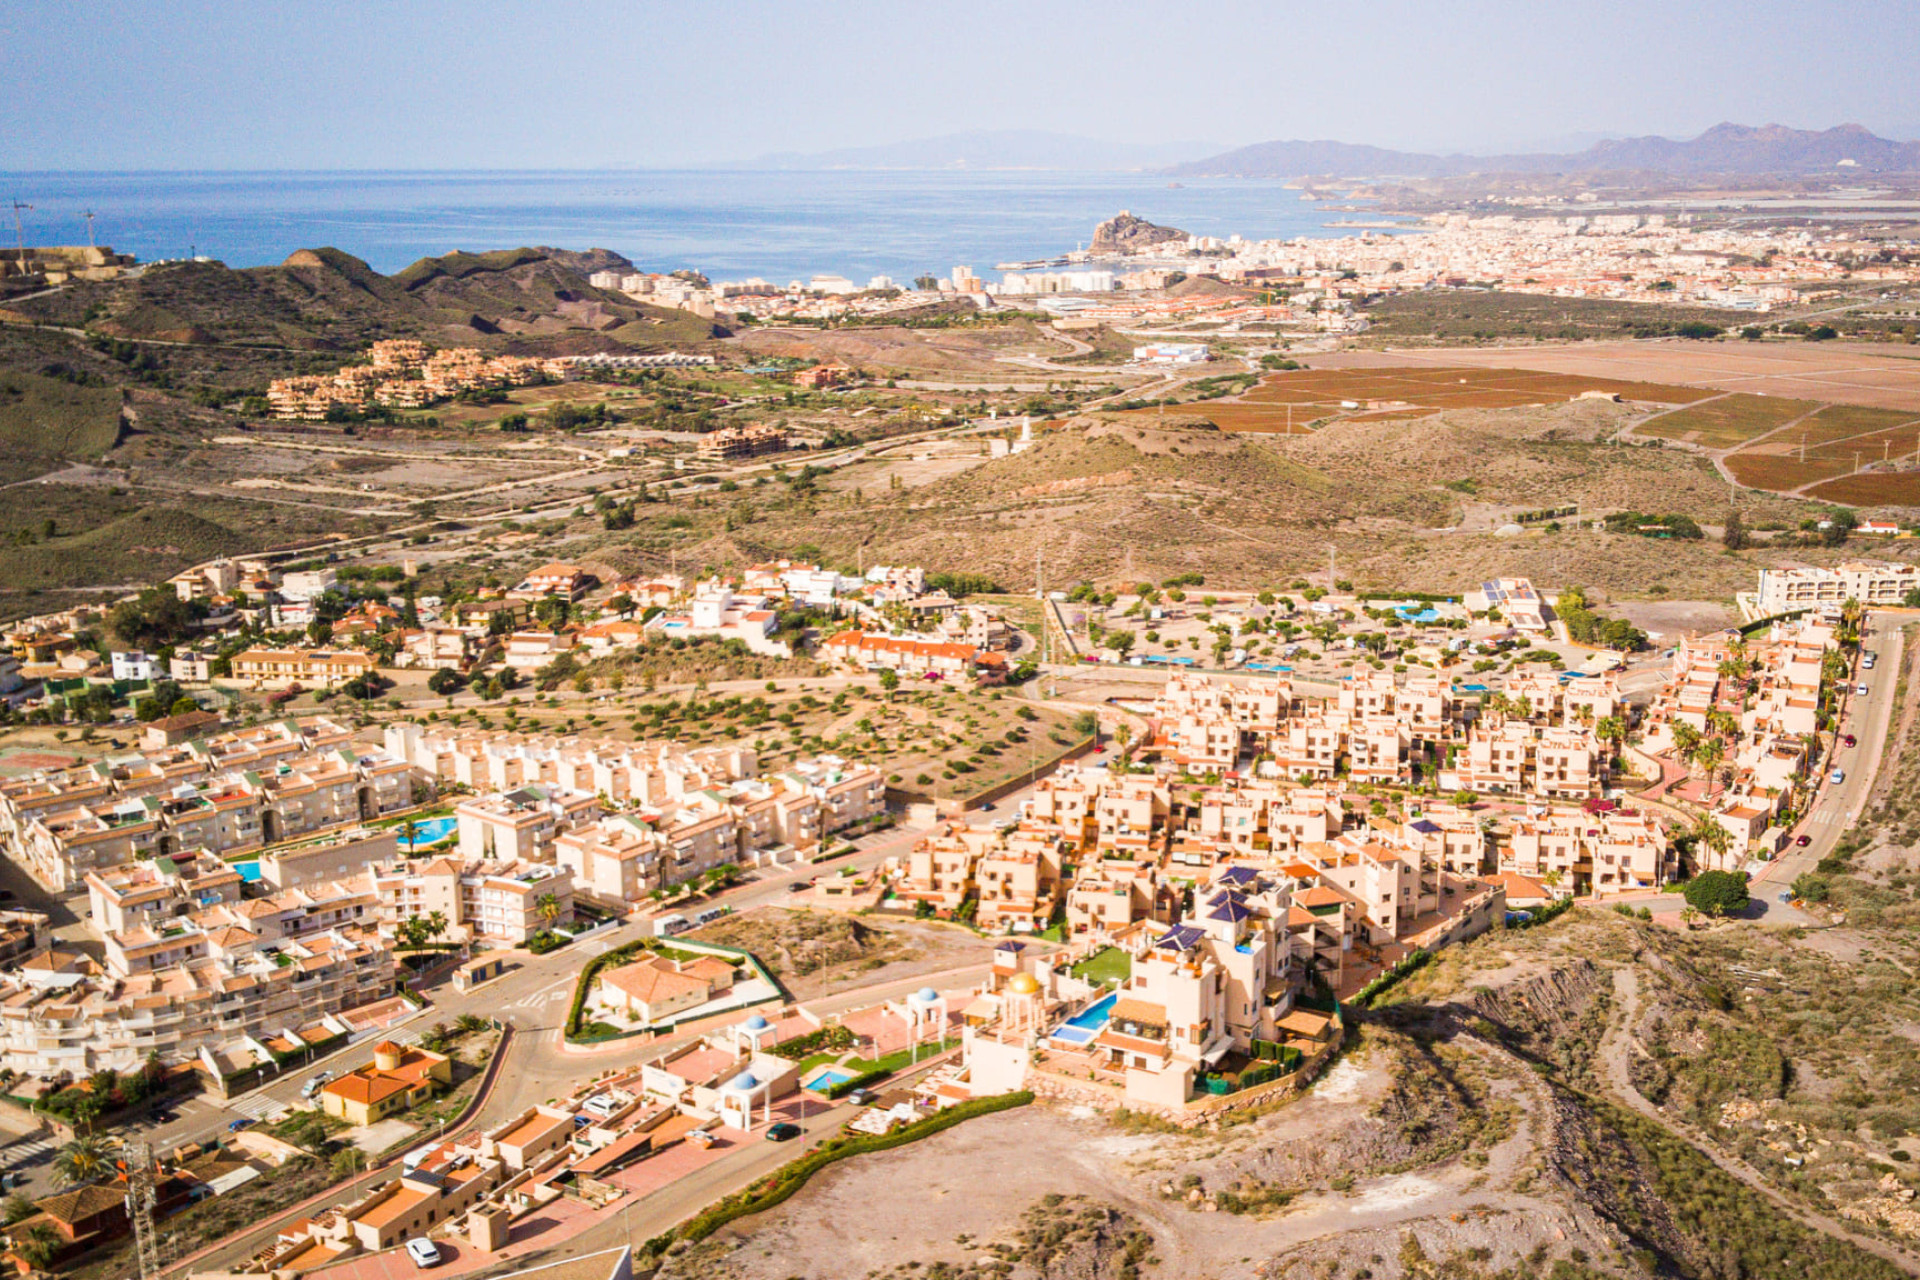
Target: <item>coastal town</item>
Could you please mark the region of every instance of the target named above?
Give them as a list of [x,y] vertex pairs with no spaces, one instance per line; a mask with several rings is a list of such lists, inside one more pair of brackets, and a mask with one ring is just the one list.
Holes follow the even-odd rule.
[[[758,1152],[747,1140],[800,1133],[809,1109],[872,1136],[1034,1095],[1191,1125],[1308,1087],[1343,1040],[1343,1009],[1448,949],[1587,905],[1628,909],[1706,875],[1800,891],[1787,869],[1821,831],[1866,723],[1877,651],[1862,646],[1868,612],[1920,604],[1912,565],[1882,561],[1761,574],[1747,626],[1679,637],[1654,657],[1572,641],[1565,612],[1586,607],[1517,578],[1490,582],[1461,600],[1233,597],[1241,643],[1206,667],[1095,645],[1055,592],[1036,638],[1000,606],[956,600],[920,567],[876,567],[856,576],[788,560],[709,578],[601,579],[587,566],[554,562],[470,601],[355,591],[338,571],[220,559],[178,573],[159,589],[200,617],[191,648],[92,651],[84,613],[36,616],[8,632],[8,703],[30,722],[129,725],[137,744],[0,781],[6,856],[65,909],[5,911],[11,961],[0,981],[0,1068],[63,1125],[120,1105],[97,1082],[155,1073],[240,1118],[155,1157],[162,1204],[187,1205],[303,1157],[292,1130],[312,1122],[356,1157],[423,1134],[413,1117],[454,1087],[452,1045],[512,1028],[498,1015],[420,1029],[469,993],[509,989],[534,957],[585,955],[562,1036],[582,1053],[633,1046],[552,1098],[462,1135],[410,1146],[390,1177],[248,1242],[216,1271],[355,1277],[355,1260],[426,1242],[471,1264],[551,1232],[551,1214],[589,1224]],[[843,701],[1046,699],[1040,649],[1074,642],[1088,667],[1151,675],[1091,706],[992,802],[913,793],[879,756],[795,753],[753,731],[701,743],[512,717],[504,728],[457,708],[497,682],[606,698],[571,662],[703,642],[790,661],[804,649]],[[979,975],[905,988],[880,976],[823,1007],[796,997],[752,950],[704,939],[744,910],[937,924],[978,941]],[[1300,643],[1285,666],[1253,661],[1258,623],[1293,610],[1330,621],[1323,674]],[[12,1232],[59,1231],[54,1263],[116,1230],[56,1192]],[[1382,652],[1357,642],[1382,605],[1405,634]],[[1469,659],[1545,652],[1549,666]],[[399,700],[373,701],[390,680],[414,681]]]
[[[1661,14],[1657,41],[1632,16],[1269,12],[970,14],[539,13],[468,22],[342,7],[90,28],[24,0],[0,325],[0,1271],[31,1280],[1478,1280],[1891,1280],[1920,1267],[1920,321],[1920,145],[1860,125],[1721,124],[1684,136],[1599,134],[1785,100],[1844,121],[1913,43],[1885,14]],[[1096,137],[1026,128],[1040,112],[1099,116]],[[1495,125],[1459,79],[1490,68]],[[1317,132],[1371,119],[1380,146]],[[937,119],[965,132],[885,142]]]

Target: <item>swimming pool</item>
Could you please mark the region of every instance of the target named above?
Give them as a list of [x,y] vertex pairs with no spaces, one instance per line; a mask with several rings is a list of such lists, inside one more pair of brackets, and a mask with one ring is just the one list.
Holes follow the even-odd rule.
[[412,828],[412,839],[408,838],[408,829],[404,823],[396,829],[396,837],[399,847],[410,850],[423,848],[439,843],[452,835],[457,826],[457,818],[447,816],[416,822]]
[[826,1094],[834,1087],[857,1078],[857,1073],[840,1067],[823,1067],[806,1084],[807,1089],[817,1093]]
[[1049,1038],[1070,1046],[1082,1046],[1090,1043],[1106,1025],[1110,1018],[1112,1009],[1118,998],[1117,993],[1109,993],[1084,1010],[1075,1015],[1053,1031]]
[[233,868],[241,877],[244,883],[255,883],[262,879],[262,875],[258,861],[233,862]]

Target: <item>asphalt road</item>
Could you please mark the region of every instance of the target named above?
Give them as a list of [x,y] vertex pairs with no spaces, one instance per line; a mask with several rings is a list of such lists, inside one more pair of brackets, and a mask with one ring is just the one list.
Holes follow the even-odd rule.
[[1849,684],[1867,683],[1869,692],[1864,699],[1849,694],[1843,709],[1837,733],[1854,735],[1860,744],[1853,748],[1839,747],[1823,767],[1826,775],[1837,767],[1845,772],[1841,784],[1826,783],[1816,801],[1793,835],[1811,837],[1808,846],[1790,845],[1784,855],[1768,863],[1757,878],[1775,895],[1829,854],[1861,814],[1879,772],[1895,710],[1895,696],[1902,656],[1902,639],[1897,622],[1883,625],[1870,614],[1864,624],[1861,652],[1878,654],[1875,671],[1865,672],[1864,661],[1857,663]]

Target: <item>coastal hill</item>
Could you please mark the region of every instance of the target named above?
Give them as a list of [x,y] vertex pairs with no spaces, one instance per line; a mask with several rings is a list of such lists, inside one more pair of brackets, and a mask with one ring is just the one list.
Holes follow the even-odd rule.
[[1856,123],[1813,132],[1773,124],[1759,127],[1722,123],[1687,141],[1654,136],[1604,140],[1580,152],[1481,156],[1420,154],[1331,141],[1271,141],[1172,167],[1168,172],[1179,176],[1229,176],[1259,178],[1404,176],[1426,178],[1459,176],[1474,173],[1565,173],[1650,172],[1685,176],[1728,175],[1920,173],[1920,143],[1882,139]]
[[1157,225],[1123,210],[1115,217],[1102,222],[1096,227],[1089,251],[1096,253],[1123,253],[1171,241],[1187,239],[1189,233],[1175,228]]
[[548,354],[681,345],[717,336],[714,325],[687,312],[653,307],[589,284],[592,271],[633,269],[626,258],[607,250],[573,251],[536,247],[426,258],[389,277],[334,247],[295,251],[280,266],[233,269],[217,262],[170,262],[118,280],[78,283],[60,292],[13,304],[10,311],[31,322],[82,327],[103,337],[284,347],[316,351],[357,350],[375,338],[403,336],[496,349]]

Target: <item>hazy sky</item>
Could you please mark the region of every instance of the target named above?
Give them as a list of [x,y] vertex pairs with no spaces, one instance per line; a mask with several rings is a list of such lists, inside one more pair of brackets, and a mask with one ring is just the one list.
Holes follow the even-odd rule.
[[1720,120],[1819,127],[1855,120],[1889,137],[1920,136],[1920,6],[1912,0],[1676,0],[1569,3],[1552,0],[1164,0],[1150,5],[1121,0],[827,0],[812,4],[724,0],[544,0],[268,0],[95,4],[10,0],[0,5],[1,169],[388,168],[678,166],[877,143],[966,130],[1020,128],[1159,142],[1200,137],[1231,145],[1283,138],[1327,138],[1415,149],[1496,150],[1588,133],[1691,135]]

